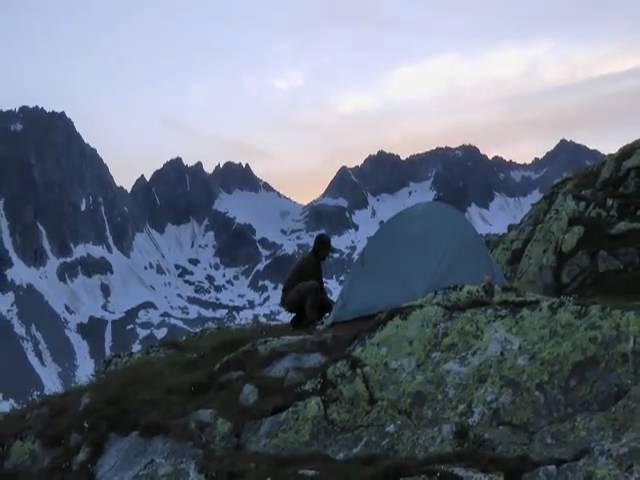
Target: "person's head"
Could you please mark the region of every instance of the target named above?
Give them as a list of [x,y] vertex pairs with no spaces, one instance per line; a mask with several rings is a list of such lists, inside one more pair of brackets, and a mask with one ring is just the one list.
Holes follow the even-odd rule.
[[326,259],[333,250],[331,243],[330,237],[323,233],[316,235],[313,246],[312,250],[315,255],[322,261]]

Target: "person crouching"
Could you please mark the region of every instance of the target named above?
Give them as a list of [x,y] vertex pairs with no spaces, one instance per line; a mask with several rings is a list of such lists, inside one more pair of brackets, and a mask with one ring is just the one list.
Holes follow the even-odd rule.
[[292,328],[303,328],[312,327],[319,323],[325,315],[332,313],[333,303],[326,291],[323,278],[322,265],[333,250],[328,234],[318,234],[315,239],[311,250],[297,261],[290,272],[282,288],[281,305],[287,312],[294,314],[290,322]]

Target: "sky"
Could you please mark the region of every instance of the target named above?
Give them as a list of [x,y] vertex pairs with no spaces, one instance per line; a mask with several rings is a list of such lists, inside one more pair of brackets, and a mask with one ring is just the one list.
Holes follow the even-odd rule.
[[287,196],[304,203],[320,195],[339,167],[359,165],[368,154],[384,149],[404,156],[446,145],[474,144],[486,153],[526,163],[549,150],[563,137],[609,153],[640,136],[640,5],[639,0],[465,0],[236,0],[222,1],[114,0],[107,2],[79,0],[1,0],[0,5],[0,110],[32,104],[67,113],[87,142],[98,150],[118,183],[128,189],[140,174],[148,176],[170,158],[181,156],[188,165],[201,161],[207,170],[227,161],[249,163],[256,174]]

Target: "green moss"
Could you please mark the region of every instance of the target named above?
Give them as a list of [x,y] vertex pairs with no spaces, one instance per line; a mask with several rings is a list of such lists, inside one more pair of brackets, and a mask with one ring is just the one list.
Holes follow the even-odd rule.
[[[640,317],[635,311],[626,312],[597,306],[588,307],[572,303],[569,299],[546,299],[531,295],[523,297],[498,290],[493,305],[462,310],[449,308],[460,300],[457,295],[429,296],[406,318],[396,317],[352,350],[353,360],[343,360],[327,370],[330,387],[323,395],[325,413],[318,398],[294,405],[285,415],[276,437],[278,448],[289,451],[310,440],[309,448],[351,454],[361,442],[365,452],[388,452],[396,448],[410,456],[426,455],[436,450],[455,448],[453,424],[468,425],[475,439],[506,455],[529,454],[531,439],[522,432],[535,431],[548,423],[568,418],[577,407],[589,410],[595,397],[593,380],[581,381],[583,369],[595,369],[590,375],[600,375],[598,368],[611,368],[627,383],[635,377],[628,360],[630,353],[640,353],[636,343],[630,348],[630,339],[639,333]],[[573,425],[574,432],[590,432],[584,438],[594,437],[591,425]],[[571,430],[563,431],[561,440],[572,444]],[[567,386],[576,381],[569,398]],[[497,423],[508,427],[497,428]]]
[[12,444],[9,450],[8,455],[4,465],[7,469],[26,470],[30,470],[43,464],[44,458],[43,459],[44,452],[43,448],[39,441],[31,436],[25,437],[27,438],[17,440]]
[[304,449],[305,446],[309,446],[321,439],[312,435],[315,426],[320,426],[323,422],[323,408],[322,403],[319,397],[312,397],[304,401],[294,404],[286,413],[286,428],[279,428],[272,432],[272,436],[268,440],[268,446],[269,450],[274,452],[292,450]]

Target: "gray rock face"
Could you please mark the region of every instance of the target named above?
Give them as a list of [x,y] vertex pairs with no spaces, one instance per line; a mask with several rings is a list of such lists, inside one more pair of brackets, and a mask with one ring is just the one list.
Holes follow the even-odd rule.
[[305,226],[310,231],[319,231],[323,230],[330,235],[341,235],[355,227],[347,208],[342,206],[320,204],[318,205],[311,205],[306,209],[305,216]]
[[632,267],[637,266],[640,262],[640,254],[638,248],[629,247],[624,248],[620,248],[615,251],[615,257],[619,259],[626,267]]
[[188,417],[187,424],[194,435],[198,444],[206,448],[220,450],[233,448],[237,442],[232,432],[233,428],[230,422],[219,416],[217,412],[211,409],[202,409],[194,412]]
[[640,293],[638,248],[640,225],[635,214],[637,207],[637,194],[624,187],[637,175],[636,157],[640,151],[640,140],[621,148],[603,164],[593,166],[572,178],[555,185],[547,195],[535,205],[519,225],[513,228],[499,240],[493,242],[493,252],[499,264],[507,271],[518,286],[547,294],[573,294],[596,297],[611,296],[622,298],[634,298]]
[[277,360],[262,373],[268,376],[283,379],[286,387],[294,386],[303,382],[307,376],[303,371],[320,368],[326,363],[328,359],[320,353],[291,353],[286,356]]
[[[467,308],[459,292],[446,293],[439,303],[431,295],[405,315],[400,315],[352,346],[349,359],[331,364],[318,381],[305,384],[311,396],[293,404],[287,411],[248,424],[242,434],[243,445],[248,450],[284,456],[321,452],[338,460],[355,459],[368,455],[437,460],[449,457],[454,460],[442,461],[471,471],[476,468],[487,473],[504,472],[495,478],[556,478],[599,478],[627,478],[621,473],[639,461],[640,450],[635,446],[640,434],[637,421],[639,386],[630,357],[636,357],[638,345],[628,346],[628,329],[638,318],[639,311],[573,304],[569,299],[551,299],[532,295],[520,296],[498,288],[491,304]],[[478,451],[477,456],[465,457],[466,448]],[[618,348],[631,352],[620,357]],[[495,463],[488,459],[495,454]]]
[[67,262],[61,262],[57,269],[56,273],[58,278],[61,282],[67,282],[72,281],[82,275],[88,278],[95,276],[102,275],[113,274],[113,268],[111,264],[106,258],[102,257],[97,258],[90,255],[86,255]]
[[164,478],[192,480],[204,480],[203,476],[198,473],[197,466],[200,456],[200,452],[187,446],[181,445],[169,439],[162,437],[144,438],[135,432],[125,437],[112,435],[96,465],[95,471],[97,480],[111,480],[116,478],[123,480],[159,479]]
[[598,252],[597,258],[598,266],[598,271],[602,273],[605,272],[622,270],[624,267],[622,263],[605,251],[603,250]]
[[259,391],[254,385],[250,384],[245,384],[241,392],[239,399],[240,404],[246,407],[250,407],[254,405],[257,401],[259,397]]
[[585,230],[583,226],[577,226],[570,229],[564,237],[562,241],[561,249],[563,253],[567,254],[573,251],[581,237],[584,235]]
[[[129,253],[134,232],[142,227],[131,221],[126,209],[131,206],[127,193],[116,186],[106,166],[96,152],[85,144],[69,119],[63,114],[51,116],[34,111],[21,109],[18,113],[8,113],[16,121],[20,120],[26,126],[19,134],[6,136],[6,130],[0,128],[0,141],[4,153],[0,167],[0,191],[8,223],[13,234],[13,246],[25,264],[33,266],[42,266],[50,255],[45,248],[40,227],[46,231],[52,254],[58,256],[70,255],[73,246],[83,243],[94,243],[110,248],[107,232],[108,226],[117,249]],[[0,112],[0,117],[8,116],[6,112]],[[34,192],[28,196],[24,192]]]
[[272,376],[278,378],[284,378],[290,370],[297,369],[312,369],[321,367],[327,360],[325,356],[319,353],[306,353],[302,354],[292,353],[280,359],[275,362],[264,371],[265,375]]
[[44,468],[49,464],[52,452],[47,451],[42,445],[40,441],[28,436],[15,442],[8,448],[4,461],[3,468],[10,470],[17,470],[34,472]]

